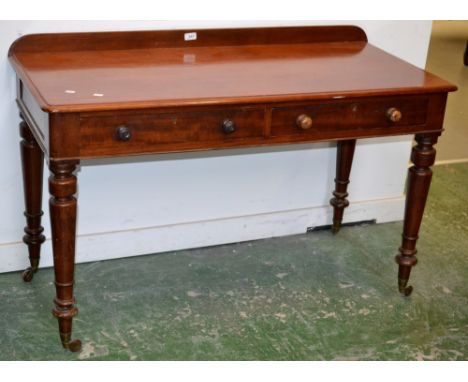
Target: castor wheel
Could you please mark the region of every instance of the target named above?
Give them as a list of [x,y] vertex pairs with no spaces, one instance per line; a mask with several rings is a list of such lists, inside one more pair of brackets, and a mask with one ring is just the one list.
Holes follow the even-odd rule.
[[82,344],[80,340],[79,339],[71,340],[70,341],[71,334],[67,334],[65,335],[61,335],[61,338],[62,346],[66,349],[72,352],[80,352],[82,348]]
[[405,297],[410,296],[413,291],[413,287],[411,286],[407,286],[407,287],[400,289],[400,293],[402,293]]
[[337,234],[340,231],[341,227],[341,222],[333,222],[332,227],[332,232],[333,234]]
[[407,286],[408,280],[406,279],[399,279],[398,282],[398,288],[400,293],[406,297],[411,295],[413,288],[412,286]]
[[82,344],[80,340],[78,339],[77,339],[65,344],[63,344],[64,348],[65,348],[72,352],[80,352],[82,348]]
[[24,282],[30,282],[33,280],[34,274],[35,273],[37,272],[37,268],[35,271],[32,267],[28,267],[22,274],[22,278]]

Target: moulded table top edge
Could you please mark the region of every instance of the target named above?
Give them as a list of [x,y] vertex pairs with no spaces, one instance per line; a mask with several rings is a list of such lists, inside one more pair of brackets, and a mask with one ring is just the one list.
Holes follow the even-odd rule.
[[[223,46],[222,50],[212,54],[216,46],[189,47],[186,55],[183,48],[154,48],[148,53],[147,48],[104,52],[103,64],[93,66],[92,62],[87,63],[91,68],[75,67],[73,52],[51,52],[48,57],[55,57],[59,64],[42,70],[39,63],[31,63],[38,53],[16,53],[13,48],[10,52],[10,59],[20,77],[28,87],[43,110],[50,113],[87,112],[110,110],[192,106],[288,102],[338,98],[448,92],[456,90],[455,86],[361,40],[349,42],[316,42],[304,44],[290,44],[286,50],[283,44],[249,45]],[[67,102],[62,102],[54,86],[65,92],[67,79],[74,80],[78,86],[83,83],[81,90],[86,89],[86,84],[96,83],[107,92],[100,98],[91,99],[68,96]],[[152,54],[157,56],[162,50],[168,65],[151,64],[147,57]],[[82,60],[95,59],[98,52],[79,51]],[[202,64],[173,61],[187,56],[191,59],[201,58]],[[235,78],[228,81],[223,80],[227,73],[235,73]],[[121,59],[129,66],[120,69],[116,63]],[[367,63],[372,70],[368,73],[362,69]],[[260,63],[265,66],[267,70],[257,69]],[[151,89],[141,89],[146,82]],[[230,55],[239,54],[230,62]],[[395,68],[396,73],[388,73],[389,69]],[[62,63],[69,59],[69,67]],[[89,94],[92,90],[89,85],[87,90]],[[111,63],[106,66],[105,59]],[[325,50],[325,54],[317,52]],[[280,56],[276,59],[275,52]]]

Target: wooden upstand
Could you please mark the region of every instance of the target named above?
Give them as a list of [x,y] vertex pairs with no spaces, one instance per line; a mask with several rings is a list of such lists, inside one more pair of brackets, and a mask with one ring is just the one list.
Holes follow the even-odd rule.
[[416,263],[416,243],[430,183],[435,155],[434,145],[441,134],[447,94],[456,87],[369,44],[365,32],[354,26],[309,27],[119,32],[27,35],[14,42],[9,51],[9,59],[17,74],[17,102],[22,120],[20,126],[26,222],[24,241],[28,246],[31,266],[23,274],[24,281],[31,281],[38,269],[41,245],[45,239],[41,222],[42,177],[44,155],[49,167],[50,209],[56,293],[53,315],[58,318],[61,341],[65,348],[78,352],[81,346],[79,339],[72,340],[72,319],[78,313],[73,292],[77,204],[77,179],[74,172],[82,159],[136,155],[337,140],[336,186],[331,203],[334,209],[333,232],[339,231],[347,201],[347,189],[356,140],[362,138],[415,134],[417,144],[412,151],[402,244],[396,257],[398,265],[398,288],[402,294],[409,295],[413,289],[408,284],[411,269]]

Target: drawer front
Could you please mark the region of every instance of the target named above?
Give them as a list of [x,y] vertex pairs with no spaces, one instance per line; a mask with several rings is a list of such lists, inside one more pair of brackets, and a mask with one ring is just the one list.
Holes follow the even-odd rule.
[[205,111],[156,113],[140,112],[101,116],[96,114],[88,116],[82,116],[80,123],[81,147],[81,157],[105,155],[177,151],[181,149],[194,149],[212,146],[229,147],[230,145],[235,146],[246,139],[263,137],[265,127],[265,109],[243,108]]
[[324,133],[335,133],[379,128],[402,128],[412,126],[421,126],[426,123],[428,111],[428,97],[416,97],[393,98],[374,100],[338,100],[327,102],[321,102],[298,105],[275,107],[272,111],[271,136],[294,136],[301,135],[305,136]]

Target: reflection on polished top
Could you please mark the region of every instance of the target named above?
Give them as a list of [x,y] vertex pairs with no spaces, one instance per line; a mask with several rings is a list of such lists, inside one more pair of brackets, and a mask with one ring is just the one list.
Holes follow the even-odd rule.
[[[98,49],[84,46],[77,50],[66,50],[51,51],[36,49],[22,48],[20,38],[9,53],[15,69],[22,73],[43,109],[50,112],[99,110],[121,108],[123,103],[129,108],[154,107],[197,104],[229,104],[242,102],[289,101],[319,98],[335,98],[381,94],[407,94],[425,92],[432,88],[436,92],[454,90],[448,83],[385,52],[363,41],[262,44],[214,46],[192,46],[190,41],[170,47],[136,47],[131,49],[127,46]],[[201,41],[204,34],[199,32]]]

